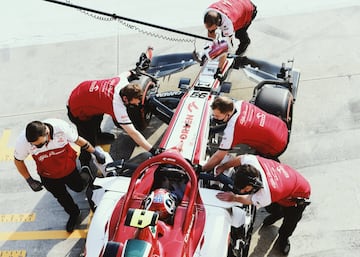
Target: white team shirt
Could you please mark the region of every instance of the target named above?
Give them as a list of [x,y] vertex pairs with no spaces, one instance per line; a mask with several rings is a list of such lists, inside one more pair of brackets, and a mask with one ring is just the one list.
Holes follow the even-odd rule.
[[251,200],[252,202],[257,208],[264,207],[272,203],[271,196],[270,188],[269,188],[266,176],[263,169],[255,155],[242,155],[240,161],[241,159],[241,164],[248,164],[254,166],[260,172],[261,178],[263,184],[263,188],[262,188],[251,196]]
[[56,151],[50,151],[57,149],[65,147],[66,144],[75,142],[78,138],[78,134],[76,128],[71,124],[65,121],[58,119],[47,119],[41,122],[47,123],[53,126],[53,138],[49,142],[49,143],[40,148],[35,147],[27,141],[25,134],[25,129],[21,132],[16,142],[15,146],[14,157],[18,160],[24,160],[30,155],[38,155],[45,152],[49,152],[47,154],[42,156],[41,158],[47,158],[53,156],[53,154],[56,154]]

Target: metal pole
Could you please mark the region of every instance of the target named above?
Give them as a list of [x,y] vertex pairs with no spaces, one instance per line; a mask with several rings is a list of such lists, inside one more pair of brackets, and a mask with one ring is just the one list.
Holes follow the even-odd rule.
[[213,41],[213,39],[189,33],[165,27],[154,24],[149,23],[129,18],[116,15],[115,13],[113,14],[108,13],[93,9],[92,9],[85,7],[64,2],[53,0],[43,0],[45,1],[54,3],[74,8],[90,12],[96,13],[102,15],[111,17],[114,19],[119,19],[144,25],[149,26],[160,29],[165,30],[176,33],[192,37],[209,41]]

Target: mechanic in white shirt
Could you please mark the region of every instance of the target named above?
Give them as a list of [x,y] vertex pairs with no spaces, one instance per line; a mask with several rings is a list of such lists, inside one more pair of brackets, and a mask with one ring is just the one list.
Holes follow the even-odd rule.
[[293,233],[306,207],[311,202],[307,201],[310,197],[311,189],[309,182],[298,172],[287,165],[255,155],[240,155],[218,166],[215,170],[216,175],[220,175],[223,171],[236,166],[234,177],[234,189],[238,191],[238,195],[231,192],[220,192],[216,195],[220,200],[227,201],[239,202],[246,205],[254,205],[259,208],[264,206],[271,214],[264,219],[263,226],[267,226],[272,224],[283,217],[283,222],[279,229],[278,245],[279,249],[282,253],[287,255],[290,250],[290,245],[289,238]]
[[[67,186],[75,192],[81,192],[86,186],[76,167],[76,163],[77,153],[69,143],[75,143],[83,149],[94,155],[99,163],[105,163],[105,157],[103,153],[96,149],[87,141],[78,135],[76,128],[70,124],[60,119],[48,119],[42,122],[40,121],[33,121],[27,124],[26,129],[21,132],[16,142],[14,154],[14,162],[17,169],[27,182],[33,191],[37,192],[43,189],[43,186],[56,198],[59,203],[70,216],[66,225],[66,231],[72,232],[80,216],[80,212],[79,208],[65,187]],[[28,169],[24,161],[30,155],[34,159],[41,182],[32,178]]]
[[236,52],[237,55],[241,55],[245,52],[251,41],[248,35],[247,30],[251,24],[257,13],[257,9],[255,5],[249,0],[220,0],[210,5],[205,11],[204,20],[204,24],[208,32],[208,37],[215,39],[217,34],[215,32],[217,28],[220,28],[223,37],[229,37],[231,44],[233,44],[232,37],[235,36],[235,38],[239,39],[240,43]]

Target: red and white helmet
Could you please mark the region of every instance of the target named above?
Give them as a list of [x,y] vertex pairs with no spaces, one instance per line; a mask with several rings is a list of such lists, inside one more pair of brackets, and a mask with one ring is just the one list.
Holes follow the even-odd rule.
[[159,188],[160,189],[156,189],[150,193],[147,197],[144,202],[144,205],[145,209],[157,212],[159,215],[159,219],[161,220],[165,220],[175,213],[176,205],[176,201],[174,197],[167,189]]

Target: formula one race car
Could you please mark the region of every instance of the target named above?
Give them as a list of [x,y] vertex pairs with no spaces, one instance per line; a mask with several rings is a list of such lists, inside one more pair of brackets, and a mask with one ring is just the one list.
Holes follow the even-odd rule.
[[[218,74],[219,61],[217,57],[226,54],[227,46],[221,43],[215,42],[208,50],[205,58],[200,59],[193,53],[185,53],[155,56],[150,59],[151,53],[142,54],[136,68],[132,72],[145,91],[142,106],[128,110],[135,126],[142,130],[149,124],[152,115],[156,115],[159,119],[169,125],[164,138],[159,146],[166,149],[179,145],[184,156],[194,164],[199,164],[206,159],[206,145],[209,137],[220,131],[219,127],[212,127],[210,119],[211,113],[210,106],[215,97],[224,93],[230,93],[231,83],[226,80],[234,67],[239,68],[251,79],[257,83],[253,90],[253,94],[249,101],[265,111],[281,118],[287,125],[290,136],[292,126],[293,106],[295,102],[300,76],[300,72],[292,67],[288,67],[285,63],[279,66],[260,60],[228,54],[226,60]],[[190,86],[190,78],[181,78],[178,85],[179,91],[158,92],[159,86],[157,79],[183,70],[199,62],[202,68],[194,81]]]
[[[203,188],[199,187],[198,177],[193,167],[180,153],[177,149],[169,149],[164,152],[141,163],[131,177],[108,177],[101,179],[97,179],[97,185],[106,191],[94,214],[87,237],[85,256],[130,256],[134,257],[151,256],[247,256],[233,253],[240,253],[242,244],[245,245],[247,238],[236,238],[233,248],[234,252],[228,253],[228,237],[233,226],[244,233],[253,225],[254,212],[253,207],[220,201],[215,196],[218,190]],[[231,180],[223,180],[223,184],[231,188]]]
[[[168,125],[159,145],[163,152],[155,156],[150,156],[143,153],[141,159],[130,169],[119,160],[103,165],[103,177],[95,179],[91,198],[96,208],[90,225],[85,248],[85,256],[130,256],[134,257],[147,256],[190,256],[210,256],[225,257],[240,256],[244,257],[248,255],[253,225],[256,212],[254,206],[245,206],[220,201],[215,196],[219,190],[232,190],[232,180],[224,174],[217,177],[197,172],[197,167],[205,162],[209,154],[209,139],[215,130],[211,125],[211,113],[210,106],[214,98],[224,92],[229,92],[230,83],[215,76],[219,63],[217,59],[208,58],[201,61],[201,71],[190,86],[189,80],[181,79],[179,83],[179,92],[158,93],[158,77],[180,71],[197,63],[193,54],[166,55],[154,57],[150,60],[149,52],[142,55],[137,66],[132,72],[133,78],[142,84],[145,92],[142,107],[136,110],[139,124],[145,128],[154,114]],[[292,110],[297,91],[300,73],[292,68],[288,68],[284,65],[276,66],[262,61],[227,54],[227,58],[221,70],[221,78],[226,78],[235,63],[251,78],[258,82],[250,101],[267,111],[281,117],[288,126],[290,134],[292,119]],[[212,48],[218,54],[225,54],[216,45]]]

